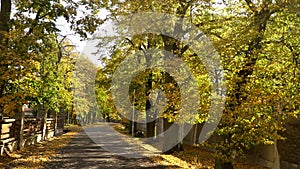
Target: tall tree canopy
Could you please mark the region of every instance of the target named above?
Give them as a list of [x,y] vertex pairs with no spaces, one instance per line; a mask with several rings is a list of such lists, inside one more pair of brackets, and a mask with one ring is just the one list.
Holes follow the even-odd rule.
[[[275,140],[282,138],[277,131],[284,130],[285,120],[289,117],[296,117],[299,113],[299,85],[300,81],[299,70],[299,23],[299,16],[300,1],[272,1],[268,0],[254,1],[250,0],[222,1],[193,0],[185,1],[170,0],[164,1],[126,1],[109,1],[106,9],[110,11],[111,19],[116,22],[123,16],[130,16],[137,12],[161,12],[187,18],[204,33],[209,36],[214,46],[220,55],[225,72],[227,89],[226,104],[222,119],[215,133],[219,140],[211,145],[223,162],[230,161],[243,154],[254,145],[265,144],[273,144]],[[110,56],[104,59],[105,69],[108,75],[112,75],[114,70],[123,59],[132,52],[152,48],[162,48],[178,56],[183,60],[188,63],[197,78],[201,100],[199,107],[199,114],[195,119],[200,123],[205,122],[209,108],[209,103],[211,82],[206,73],[204,65],[195,59],[193,51],[177,40],[165,36],[144,34],[135,36],[124,39],[122,50],[118,49]],[[173,114],[180,108],[176,108],[175,102],[169,100],[167,108]],[[151,75],[153,88],[160,76]],[[172,121],[173,116],[168,116],[167,110],[163,116]],[[178,25],[177,29],[185,31],[184,25]],[[175,81],[169,80],[170,84],[176,85]],[[176,92],[172,91],[175,97],[177,96]]]
[[[232,168],[230,162],[255,145],[264,144],[272,144],[281,137],[277,132],[284,129],[285,120],[290,117],[296,117],[299,113],[300,98],[299,94],[300,86],[299,56],[300,22],[299,15],[300,1],[274,0],[236,0],[232,1],[226,0],[221,1],[205,0],[167,0],[163,1],[153,0],[128,0],[118,1],[112,0],[92,1],[80,0],[76,1],[64,0],[41,1],[9,0],[1,0],[0,29],[0,112],[11,114],[20,112],[21,105],[27,100],[32,100],[41,105],[47,104],[47,108],[57,112],[60,107],[71,107],[72,98],[70,89],[72,72],[75,61],[80,61],[86,65],[81,68],[87,72],[97,70],[83,57],[79,57],[68,41],[64,40],[65,35],[60,35],[60,30],[56,21],[62,18],[70,24],[70,28],[84,38],[95,31],[103,21],[97,17],[102,8],[109,12],[108,18],[114,23],[118,23],[122,16],[129,17],[138,12],[159,12],[186,18],[209,37],[214,47],[220,55],[227,87],[226,103],[222,119],[214,133],[218,139],[210,144],[216,151],[220,164],[227,164],[227,168]],[[120,43],[111,45],[114,37],[108,38],[100,44],[110,46],[111,55],[102,58],[103,67],[96,78],[97,83],[96,89],[99,107],[104,111],[104,118],[111,117],[109,113],[116,111],[112,101],[109,82],[120,63],[130,54],[147,51],[149,49],[162,49],[178,57],[188,65],[193,73],[199,87],[197,94],[201,100],[197,109],[198,113],[195,117],[193,123],[205,123],[211,102],[214,95],[211,91],[215,79],[210,79],[205,66],[190,47],[182,42],[171,37],[159,34],[144,33],[125,38]],[[164,111],[160,116],[171,122],[175,122],[181,108],[179,98],[181,92],[174,77],[163,71],[155,69],[148,69],[139,74],[132,81],[129,89],[131,101],[136,103],[135,107],[144,110],[150,109],[150,91],[157,89],[164,91],[168,101]],[[89,96],[79,93],[73,100],[85,106],[77,111],[88,120],[91,112],[97,115],[95,104],[88,103]],[[93,92],[93,79],[88,79],[86,86],[79,83],[75,84],[84,91]],[[176,33],[188,31],[180,19],[172,31]],[[154,57],[143,53],[147,63]],[[84,73],[78,74],[74,79],[84,77]],[[155,115],[147,113],[146,118]],[[132,97],[135,91],[136,100]],[[151,124],[148,129],[155,126]],[[149,137],[155,132],[151,131]]]

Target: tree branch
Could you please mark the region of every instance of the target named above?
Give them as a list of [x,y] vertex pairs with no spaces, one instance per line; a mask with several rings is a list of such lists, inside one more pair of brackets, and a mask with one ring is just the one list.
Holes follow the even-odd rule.
[[38,11],[34,20],[34,22],[32,26],[31,26],[29,30],[26,34],[26,36],[28,36],[33,32],[34,26],[36,26],[39,19],[40,15],[42,11],[42,7],[40,7]]
[[247,4],[249,8],[252,12],[256,11],[256,8],[254,3],[250,0],[245,0],[245,1]]

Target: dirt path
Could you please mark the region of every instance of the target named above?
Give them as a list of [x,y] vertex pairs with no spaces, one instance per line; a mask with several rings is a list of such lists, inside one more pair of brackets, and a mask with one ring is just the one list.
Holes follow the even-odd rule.
[[[85,131],[80,132],[73,138],[69,144],[60,150],[59,155],[52,159],[43,166],[50,169],[58,168],[79,169],[86,168],[93,169],[91,168],[100,169],[116,169],[120,168],[135,169],[147,169],[153,168],[157,169],[164,168],[181,168],[176,166],[165,166],[153,161],[149,157],[133,158],[127,158],[122,155],[118,154],[120,152],[126,152],[126,153],[125,156],[131,155],[135,156],[137,152],[139,155],[142,151],[146,154],[150,154],[152,153],[137,144],[135,145],[131,142],[130,144],[125,140],[121,138],[123,136],[111,132],[111,128],[106,125],[100,125],[96,126],[92,126],[85,128]],[[115,147],[117,155],[107,151],[105,151]],[[98,144],[94,143],[95,140]],[[129,154],[127,152],[132,152]],[[102,148],[105,147],[105,150]]]

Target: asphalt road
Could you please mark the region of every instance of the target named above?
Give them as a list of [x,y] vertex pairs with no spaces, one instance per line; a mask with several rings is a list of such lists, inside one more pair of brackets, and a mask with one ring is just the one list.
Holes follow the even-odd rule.
[[181,168],[177,166],[165,166],[151,160],[149,157],[150,156],[155,154],[153,152],[146,149],[134,140],[124,136],[112,131],[109,125],[100,125],[96,126],[85,127],[84,131],[78,133],[71,141],[68,145],[61,149],[59,155],[54,158],[49,162],[45,164],[44,168],[58,169],[62,168],[75,169],[120,169],[151,169]]

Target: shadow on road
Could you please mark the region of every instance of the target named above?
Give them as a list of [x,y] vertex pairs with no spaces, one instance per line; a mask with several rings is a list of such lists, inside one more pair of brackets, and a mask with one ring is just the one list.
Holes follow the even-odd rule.
[[[157,169],[172,168],[170,169],[181,168],[177,166],[165,166],[153,161],[149,158],[145,157],[146,158],[127,158],[120,156],[118,156],[106,151],[91,140],[89,136],[83,131],[77,134],[66,147],[62,148],[57,156],[50,161],[45,164],[44,168],[52,169],[57,168],[79,169],[86,168],[93,169],[91,168],[100,169],[144,169]],[[116,145],[118,140],[110,140],[112,143],[116,142]],[[133,150],[128,149],[129,152]],[[102,136],[105,137],[105,135]]]

